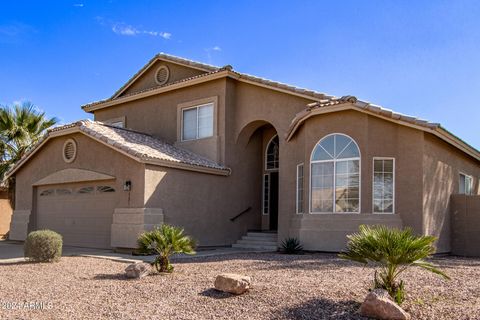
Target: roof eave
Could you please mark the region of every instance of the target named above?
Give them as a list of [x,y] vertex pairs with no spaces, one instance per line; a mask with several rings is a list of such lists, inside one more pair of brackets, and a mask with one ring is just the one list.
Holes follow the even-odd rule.
[[[291,95],[300,97],[312,101],[316,101],[329,97],[317,92],[313,95],[305,93],[306,90],[300,90],[294,91],[294,90],[271,85],[266,83],[261,83],[257,81],[249,79],[235,72],[228,70],[223,70],[218,72],[217,72],[197,78],[174,84],[161,87],[140,93],[114,99],[109,99],[102,102],[82,106],[82,109],[87,112],[92,113],[97,110],[103,109],[131,101],[148,97],[170,91],[179,89],[206,82],[215,80],[226,77],[231,78],[246,83]],[[287,87],[285,84],[283,87]]]
[[225,169],[215,168],[204,166],[189,164],[181,162],[170,161],[166,160],[149,158],[144,156],[139,157],[119,148],[117,148],[109,144],[105,141],[87,133],[80,129],[79,125],[75,125],[64,129],[53,131],[49,131],[39,144],[36,145],[25,158],[18,163],[5,175],[5,179],[12,177],[29,159],[41,149],[43,145],[53,138],[68,135],[74,133],[81,133],[90,138],[134,160],[138,162],[143,163],[186,170],[223,176],[229,176],[231,173],[231,169],[227,168]]
[[[327,107],[321,107],[308,112],[302,111],[295,117],[285,137],[286,141],[290,141],[303,123],[308,119],[314,116],[347,110],[353,110],[365,113],[385,120],[391,122],[398,123],[402,125],[433,134],[434,135],[448,143],[477,160],[480,161],[480,152],[439,125],[437,124],[429,124],[423,125],[412,123],[402,120],[402,116],[397,119],[387,115],[392,113],[384,109],[378,108],[381,112],[378,113],[366,108],[360,107],[356,105],[357,103],[364,104],[366,103],[360,101],[354,104],[347,102]],[[406,116],[403,116],[405,118],[410,118]]]

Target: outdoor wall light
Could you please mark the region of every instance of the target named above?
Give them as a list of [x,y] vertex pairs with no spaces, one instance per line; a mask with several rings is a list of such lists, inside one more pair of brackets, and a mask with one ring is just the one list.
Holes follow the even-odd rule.
[[131,185],[132,185],[130,180],[129,180],[125,181],[125,182],[123,186],[124,191],[130,191],[131,189]]

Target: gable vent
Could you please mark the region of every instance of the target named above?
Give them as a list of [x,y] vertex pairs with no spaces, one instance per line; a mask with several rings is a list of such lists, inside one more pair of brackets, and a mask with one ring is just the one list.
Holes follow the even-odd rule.
[[73,139],[69,139],[64,143],[63,150],[63,158],[65,162],[69,163],[73,162],[76,156],[76,152],[77,150],[75,141]]
[[169,77],[169,70],[167,66],[160,66],[157,70],[155,74],[155,80],[158,85],[162,85],[166,83],[168,81]]

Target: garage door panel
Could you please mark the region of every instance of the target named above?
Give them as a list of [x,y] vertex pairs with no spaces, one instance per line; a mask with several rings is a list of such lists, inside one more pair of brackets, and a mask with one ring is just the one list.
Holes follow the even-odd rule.
[[[113,188],[99,188],[95,185],[90,184],[86,185],[71,185],[59,186],[39,187],[37,194],[37,229],[50,229],[60,233],[63,237],[65,245],[79,246],[101,248],[110,248],[110,233],[115,202],[116,192],[112,192]],[[104,190],[108,190],[111,192],[99,192]]]

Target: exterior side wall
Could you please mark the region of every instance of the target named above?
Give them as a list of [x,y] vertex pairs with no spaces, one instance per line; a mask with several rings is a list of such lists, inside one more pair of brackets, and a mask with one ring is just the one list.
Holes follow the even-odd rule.
[[[15,210],[12,221],[12,228],[14,225],[17,231],[12,230],[13,240],[23,240],[28,229],[19,227],[27,222],[30,230],[35,229],[35,210],[36,188],[31,186],[36,182],[62,169],[74,168],[90,170],[117,177],[114,184],[117,191],[116,207],[127,208],[143,207],[144,183],[144,166],[136,161],[125,156],[80,133],[53,138],[42,147],[15,175],[16,183],[16,201]],[[75,160],[71,163],[66,163],[62,158],[63,144],[68,137],[74,139],[77,144],[77,154]],[[128,192],[123,191],[123,185],[126,180],[132,181],[132,191]],[[18,212],[18,219],[15,218]]]
[[9,194],[8,191],[1,191],[0,189],[0,238],[8,233],[10,229],[10,225],[12,213],[12,209],[9,198]]
[[423,196],[423,233],[435,236],[439,238],[437,244],[437,252],[450,252],[450,240],[451,228],[450,223],[451,219],[450,215],[451,195],[459,192],[459,172],[473,176],[474,188],[472,189],[478,193],[478,180],[480,176],[480,163],[462,153],[446,143],[431,135],[426,133],[425,136],[425,144],[423,160],[424,171],[423,178],[424,183]]
[[[172,91],[138,100],[133,101],[120,105],[95,111],[94,115],[96,121],[107,121],[111,119],[122,117],[126,117],[126,127],[130,129],[149,134],[168,142],[192,151],[223,164],[225,160],[224,156],[225,134],[225,101],[226,79],[220,79],[182,89]],[[178,133],[177,126],[180,122],[178,109],[179,105],[206,98],[217,98],[216,113],[213,120],[216,121],[214,136],[193,141],[183,142],[179,141],[177,135]]]
[[[256,229],[260,227],[258,217],[254,215],[259,209],[260,201],[253,202],[257,197],[247,183],[242,183],[242,170],[227,177],[182,170],[147,165],[145,175],[145,208],[160,208],[163,213],[163,222],[185,228],[186,233],[195,238],[200,246],[223,246],[232,244],[242,236],[249,229]],[[229,220],[249,207],[253,208],[233,221]],[[252,169],[249,164],[245,164],[245,171]]]
[[480,257],[480,246],[478,245],[480,242],[480,195],[476,195],[470,196],[457,194],[452,196],[450,200],[451,216],[451,227],[452,231],[451,252],[453,254],[465,256]]

